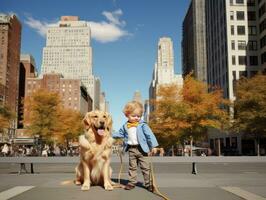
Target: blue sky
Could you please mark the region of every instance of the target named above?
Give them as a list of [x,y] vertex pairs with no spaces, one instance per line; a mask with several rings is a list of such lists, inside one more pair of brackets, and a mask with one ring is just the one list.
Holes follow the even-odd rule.
[[59,21],[60,16],[69,15],[79,16],[81,20],[90,21],[92,28],[93,68],[93,73],[101,79],[101,89],[106,93],[106,97],[110,104],[110,113],[112,114],[114,123],[114,129],[118,129],[126,119],[123,115],[122,110],[125,103],[131,100],[135,91],[140,90],[143,100],[148,99],[148,91],[152,76],[152,73],[157,54],[157,45],[160,37],[166,36],[172,38],[174,44],[175,70],[176,73],[181,73],[181,51],[182,29],[182,22],[191,0],[77,0],[73,1],[67,0],[0,0],[0,12],[5,13],[13,13],[17,15],[22,24],[22,31],[21,52],[33,55],[39,72],[41,67],[42,57],[42,50],[45,45],[45,30],[48,25]]

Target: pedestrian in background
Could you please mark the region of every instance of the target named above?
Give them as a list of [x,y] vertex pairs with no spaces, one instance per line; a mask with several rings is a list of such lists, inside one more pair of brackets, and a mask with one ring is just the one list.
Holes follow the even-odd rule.
[[4,157],[8,155],[9,151],[9,148],[7,144],[5,143],[2,149],[2,151],[1,151]]

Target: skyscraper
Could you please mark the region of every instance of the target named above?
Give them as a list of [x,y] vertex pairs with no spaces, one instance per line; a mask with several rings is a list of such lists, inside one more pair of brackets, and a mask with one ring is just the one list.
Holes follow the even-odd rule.
[[143,102],[141,94],[139,90],[137,90],[134,92],[133,99],[135,101],[137,101],[143,104],[145,102]]
[[[211,86],[220,87],[223,91],[223,96],[231,101],[235,101],[235,89],[236,81],[241,77],[252,77],[260,71],[265,72],[266,66],[266,9],[266,0],[205,0],[205,5],[206,41],[207,69],[207,83]],[[211,148],[216,150],[222,148],[222,152],[224,146],[237,150],[241,155],[241,149],[243,148],[240,135],[236,136],[235,134],[221,133],[216,130],[210,130],[209,139]],[[193,32],[193,37],[190,32],[185,32],[188,37],[193,38],[197,37],[198,32]],[[183,45],[183,48],[193,48],[190,43],[190,46]],[[184,49],[183,52],[189,51],[188,49]],[[193,15],[193,18],[197,18],[197,15]],[[195,51],[200,51],[200,49],[196,49]],[[192,19],[196,21],[198,19]]]
[[198,80],[202,81],[207,82],[207,66],[206,43],[206,39],[205,6],[205,0],[192,0],[183,22],[183,28],[182,51],[182,66],[183,76],[185,76],[191,72],[193,72],[193,76]]
[[[18,99],[18,85],[20,58],[21,36],[21,25],[17,17],[13,15],[0,14],[0,39],[1,37],[0,46],[0,102],[10,107],[13,112],[17,113]],[[16,122],[13,120],[12,127],[13,131],[16,127]]]
[[[157,98],[157,94],[159,87],[164,85],[171,84],[176,84],[181,87],[183,84],[183,79],[181,75],[178,75],[174,73],[174,56],[173,43],[170,37],[163,37],[159,39],[157,50],[157,58],[156,63],[155,63],[153,72],[152,79],[149,90],[149,98],[150,100],[154,100]],[[150,105],[150,112],[154,111],[154,107]]]
[[94,108],[99,108],[99,98],[100,92],[95,91],[95,84],[100,81],[95,79],[93,74],[92,63],[92,49],[90,45],[91,37],[91,31],[89,25],[86,21],[80,21],[77,16],[62,16],[61,21],[57,24],[49,27],[47,31],[47,35],[46,46],[43,50],[43,60],[41,70],[41,74],[50,73],[58,73],[63,74],[64,78],[73,79],[80,79],[86,88],[89,94],[93,100]]
[[156,65],[157,75],[157,81],[159,84],[163,84],[172,83],[174,80],[174,58],[173,43],[171,39],[172,38],[164,37],[163,37],[159,39],[159,40],[157,52],[157,61]]
[[208,83],[213,86],[220,86],[224,92],[224,97],[234,100],[235,85],[236,81],[242,76],[251,77],[259,71],[265,70],[266,52],[264,46],[266,46],[266,34],[264,30],[266,22],[265,9],[266,11],[265,0],[258,1],[252,0],[245,1],[243,0],[232,0],[228,1],[224,0],[214,1],[210,0],[206,0],[206,16],[207,60]]

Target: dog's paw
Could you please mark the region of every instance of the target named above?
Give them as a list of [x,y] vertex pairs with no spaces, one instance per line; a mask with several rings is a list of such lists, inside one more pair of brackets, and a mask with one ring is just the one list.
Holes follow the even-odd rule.
[[105,190],[112,191],[113,190],[113,186],[112,185],[108,183],[109,184],[105,184],[104,186]]
[[74,180],[74,184],[79,185],[83,184],[80,182],[82,181],[77,180]]
[[82,191],[86,191],[90,189],[90,185],[85,185],[83,184],[81,188]]

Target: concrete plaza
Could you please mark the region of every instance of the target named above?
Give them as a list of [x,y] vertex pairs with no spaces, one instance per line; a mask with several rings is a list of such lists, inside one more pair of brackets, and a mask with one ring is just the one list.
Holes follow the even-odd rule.
[[[171,158],[160,158],[160,161],[153,163],[157,183],[161,192],[172,200],[204,200],[208,199],[223,200],[266,200],[266,162],[249,162],[245,163],[231,162],[226,162],[198,163],[197,166],[198,175],[191,174],[191,163],[174,162],[170,162]],[[75,176],[74,171],[75,163],[67,164],[59,163],[47,164],[43,163],[34,165],[35,174],[28,174],[24,173],[18,176],[19,164],[0,163],[0,200],[4,199],[21,200],[39,200],[54,199],[58,200],[87,199],[115,200],[119,199],[132,200],[136,200],[163,199],[156,195],[147,191],[142,187],[141,183],[143,179],[140,170],[138,178],[139,182],[138,187],[130,191],[126,191],[122,189],[114,189],[114,191],[106,191],[102,188],[98,186],[92,186],[89,191],[81,191],[79,186],[74,185],[73,182]],[[112,166],[114,172],[112,176],[115,182],[117,180],[120,163],[113,159]],[[121,179],[122,183],[127,183],[127,158],[125,158],[124,168]]]

